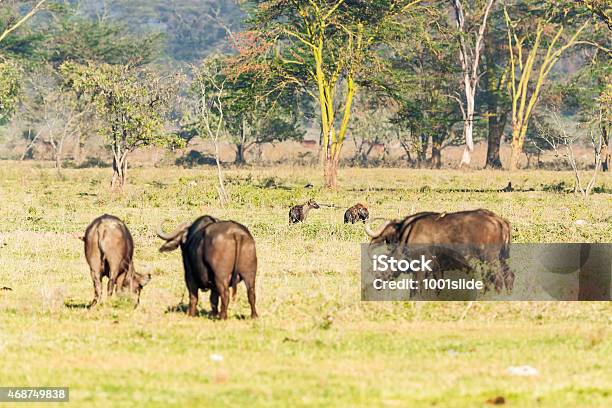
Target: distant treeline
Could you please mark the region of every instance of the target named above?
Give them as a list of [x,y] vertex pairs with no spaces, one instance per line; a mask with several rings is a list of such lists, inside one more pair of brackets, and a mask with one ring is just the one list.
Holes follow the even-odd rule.
[[459,165],[469,167],[475,141],[487,141],[486,167],[501,168],[500,144],[508,142],[513,152],[505,168],[517,169],[521,155],[538,158],[541,151],[552,150],[572,161],[574,145],[591,146],[595,168],[609,169],[608,141],[612,119],[611,8],[608,1],[408,0],[264,0],[234,1],[192,0],[170,1],[153,0],[61,1],[40,0],[0,2],[0,117],[3,145],[19,158],[37,157],[37,151],[52,152],[59,170],[68,148],[77,162],[84,159],[91,140],[102,141],[112,155],[115,182],[125,183],[129,153],[140,147],[155,145],[174,149],[186,147],[194,137],[202,137],[214,143],[218,168],[219,142],[231,142],[235,148],[236,164],[245,163],[247,153],[263,144],[291,140],[301,141],[307,133],[318,135],[321,163],[326,185],[335,188],[340,157],[346,139],[355,142],[355,162],[367,162],[371,151],[387,151],[390,145],[401,146],[408,162],[421,166],[441,167],[443,148],[452,145],[465,146]]

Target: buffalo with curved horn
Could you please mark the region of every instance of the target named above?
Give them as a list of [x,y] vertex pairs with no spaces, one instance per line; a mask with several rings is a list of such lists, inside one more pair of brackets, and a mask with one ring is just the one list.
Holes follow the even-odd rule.
[[[190,296],[188,315],[195,316],[197,312],[198,294],[200,290],[211,290],[210,299],[213,316],[217,316],[222,319],[226,319],[229,302],[229,287],[232,286],[234,299],[236,294],[236,285],[241,279],[245,282],[252,318],[257,318],[255,287],[257,264],[255,242],[247,227],[233,221],[223,221],[207,215],[199,218],[192,222],[185,222],[181,224],[171,233],[164,233],[161,224],[157,231],[158,237],[166,241],[160,248],[160,252],[172,251],[180,246],[182,254],[186,285]],[[219,298],[221,299],[221,309],[219,314],[218,308]]]
[[480,209],[451,213],[423,212],[411,215],[402,220],[385,221],[377,230],[373,230],[367,223],[364,230],[371,238],[371,244],[380,244],[428,246],[440,245],[463,250],[462,257],[476,259],[491,264],[499,264],[500,270],[492,278],[494,286],[498,292],[505,286],[507,290],[511,290],[514,282],[514,274],[507,265],[511,235],[511,228],[509,222],[488,210]]

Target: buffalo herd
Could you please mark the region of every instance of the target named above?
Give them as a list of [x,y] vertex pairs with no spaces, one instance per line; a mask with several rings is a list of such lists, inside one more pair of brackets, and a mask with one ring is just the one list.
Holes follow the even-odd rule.
[[[210,290],[211,316],[226,320],[230,296],[235,299],[238,282],[244,281],[251,310],[251,318],[257,318],[255,285],[257,269],[257,259],[255,241],[248,229],[240,223],[204,215],[191,222],[184,222],[169,232],[164,232],[161,224],[157,230],[157,236],[164,242],[158,251],[167,253],[180,247],[183,263],[184,277],[189,295],[188,316],[197,316],[198,292]],[[497,290],[512,289],[514,275],[507,265],[511,229],[508,221],[487,210],[481,209],[451,213],[424,212],[411,215],[401,220],[385,221],[377,230],[373,230],[366,223],[365,230],[371,239],[370,244],[421,245],[445,244],[453,246],[469,246],[471,251],[468,255],[487,262],[496,262],[500,268],[491,281]],[[150,274],[143,274],[136,271],[133,260],[134,242],[126,225],[119,219],[111,215],[103,215],[92,221],[81,238],[84,242],[85,256],[90,269],[95,293],[90,308],[99,303],[102,295],[102,277],[108,277],[107,297],[112,296],[115,291],[127,292],[135,297],[138,306],[141,291],[151,278]],[[292,207],[289,213],[290,224],[304,222],[309,211],[321,207],[312,199],[305,204]],[[345,210],[344,223],[366,222],[369,218],[368,208],[361,204],[357,204]]]

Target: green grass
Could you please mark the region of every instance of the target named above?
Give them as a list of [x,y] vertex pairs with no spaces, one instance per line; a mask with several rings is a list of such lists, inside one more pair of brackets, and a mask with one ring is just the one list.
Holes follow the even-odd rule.
[[[337,193],[321,189],[319,169],[295,167],[241,169],[226,172],[233,203],[221,209],[216,198],[215,177],[212,169],[142,168],[130,170],[130,184],[122,197],[108,193],[109,169],[66,170],[59,178],[52,169],[6,162],[0,164],[0,286],[10,286],[14,291],[0,291],[0,386],[70,386],[72,406],[272,406],[487,406],[487,400],[502,395],[511,407],[612,406],[612,342],[609,337],[612,309],[609,302],[477,302],[462,319],[466,303],[360,302],[359,243],[367,241],[361,225],[342,225],[343,209],[359,201],[367,204],[373,217],[397,218],[421,210],[451,211],[485,207],[508,219],[513,227],[513,242],[612,242],[612,195],[596,194],[587,201],[550,190],[561,182],[572,186],[572,173],[548,172],[441,171],[392,169],[342,169],[340,175],[341,188]],[[189,318],[177,311],[186,299],[179,251],[160,255],[154,228],[166,218],[168,227],[206,213],[243,222],[256,237],[259,262],[257,289],[260,320],[242,319],[249,312],[244,287],[240,285],[237,302],[231,302],[229,321],[211,321],[205,317]],[[153,275],[136,310],[120,298],[91,311],[82,307],[93,298],[93,290],[81,242],[72,236],[102,212],[124,218],[136,241],[135,268]],[[311,198],[337,207],[312,211],[306,224],[287,226],[288,207]],[[508,366],[528,364],[540,371],[537,377],[512,377],[505,372]],[[510,181],[525,192],[498,193]],[[612,176],[606,175],[599,180],[599,187],[612,186]],[[207,293],[201,295],[200,308],[208,309]],[[272,177],[278,188],[264,188]],[[211,359],[214,353],[223,356],[222,362]],[[577,219],[587,220],[587,225],[575,225]],[[309,182],[316,184],[312,189],[303,188]]]

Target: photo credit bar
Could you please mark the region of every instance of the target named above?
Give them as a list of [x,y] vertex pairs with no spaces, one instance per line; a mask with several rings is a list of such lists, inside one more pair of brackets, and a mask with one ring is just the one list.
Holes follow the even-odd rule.
[[612,244],[569,243],[533,244],[516,243],[510,245],[510,250],[484,245],[415,245],[361,244],[361,301],[463,301],[468,300],[491,301],[503,300],[532,301],[609,301],[612,282]]

